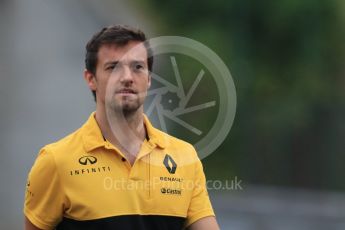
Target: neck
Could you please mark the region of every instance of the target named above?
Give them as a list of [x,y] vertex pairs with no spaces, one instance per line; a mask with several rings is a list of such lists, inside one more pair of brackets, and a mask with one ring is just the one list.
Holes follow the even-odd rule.
[[97,104],[96,111],[96,119],[103,135],[106,139],[120,150],[126,157],[131,163],[133,163],[140,149],[142,143],[146,136],[146,131],[143,120],[143,109],[141,108],[136,111],[132,113],[126,113],[111,111],[107,111],[99,106]]

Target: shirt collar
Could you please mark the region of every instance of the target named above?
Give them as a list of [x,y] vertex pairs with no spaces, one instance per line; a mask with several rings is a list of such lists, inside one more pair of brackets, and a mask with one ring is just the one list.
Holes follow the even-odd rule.
[[105,145],[105,141],[102,134],[98,124],[95,118],[95,112],[93,112],[89,117],[85,124],[84,124],[82,128],[83,134],[83,142],[85,149],[87,152],[92,151],[92,150]]
[[166,146],[167,142],[167,138],[166,134],[159,130],[154,127],[153,126],[146,115],[144,114],[143,113],[144,118],[144,122],[149,139],[149,143],[150,142],[159,146],[159,147],[164,149]]
[[[95,112],[93,112],[89,117],[85,124],[83,125],[82,129],[84,134],[82,138],[83,138],[83,144],[84,146],[86,151],[89,152],[99,147],[101,147],[105,146],[106,142],[104,139],[98,124],[95,118]],[[166,146],[166,134],[159,130],[154,127],[153,126],[145,114],[143,114],[144,118],[144,124],[146,128],[147,134],[149,138],[148,142],[152,144],[156,145],[161,148],[165,148]]]

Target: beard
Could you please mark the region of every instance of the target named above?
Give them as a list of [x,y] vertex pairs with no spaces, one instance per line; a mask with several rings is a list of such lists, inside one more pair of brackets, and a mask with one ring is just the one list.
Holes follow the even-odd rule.
[[121,114],[125,117],[127,117],[131,115],[131,114],[135,114],[143,105],[144,101],[144,98],[138,97],[134,97],[122,96],[114,95],[114,97],[106,103],[108,108],[114,113],[117,114]]

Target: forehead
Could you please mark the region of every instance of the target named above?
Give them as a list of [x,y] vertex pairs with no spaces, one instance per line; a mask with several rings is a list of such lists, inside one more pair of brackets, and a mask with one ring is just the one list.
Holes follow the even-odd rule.
[[116,44],[104,44],[99,48],[98,55],[98,63],[100,64],[105,63],[110,61],[131,60],[139,60],[146,61],[147,57],[147,52],[143,42],[135,41],[131,41],[126,44],[121,46]]

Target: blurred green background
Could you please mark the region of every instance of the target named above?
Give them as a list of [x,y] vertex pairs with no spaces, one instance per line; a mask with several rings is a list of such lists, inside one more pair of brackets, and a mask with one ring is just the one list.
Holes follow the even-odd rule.
[[144,7],[157,27],[156,35],[172,35],[189,37],[206,45],[219,55],[231,71],[237,91],[237,109],[235,121],[228,137],[215,153],[203,160],[208,179],[228,178],[232,176],[239,176],[245,183],[327,190],[344,191],[345,159],[344,149],[345,129],[344,121],[345,109],[344,91],[345,87],[345,39],[345,2],[341,0],[321,1],[303,0],[262,1],[244,0],[184,1],[183,0],[169,1],[147,0]]
[[[97,0],[0,0],[0,75],[1,79],[0,90],[1,117],[0,122],[0,144],[2,152],[0,166],[1,196],[0,229],[22,229],[24,194],[27,176],[40,148],[65,136],[80,127],[95,108],[92,96],[83,79],[85,44],[95,32],[110,24],[126,24],[143,29],[151,38],[166,35],[187,37],[202,43],[218,54],[230,70],[237,90],[237,112],[232,128],[225,140],[214,153],[203,159],[205,173],[209,180],[231,181],[236,177],[243,182],[243,190],[210,190],[210,197],[222,229],[239,230],[320,230],[336,230],[345,229],[345,156],[343,148],[345,140],[345,64],[345,0],[318,1],[304,0],[256,1],[252,0],[174,1],[142,0]],[[200,68],[197,62],[176,55],[186,89],[191,86]],[[213,120],[209,115],[216,108],[182,117],[204,131],[211,127]],[[206,86],[210,89],[196,93],[195,104],[204,103],[206,99],[217,100],[217,92],[214,88],[214,83],[205,69]],[[193,140],[194,136],[180,133],[181,137]],[[160,66],[167,67],[169,63]]]

